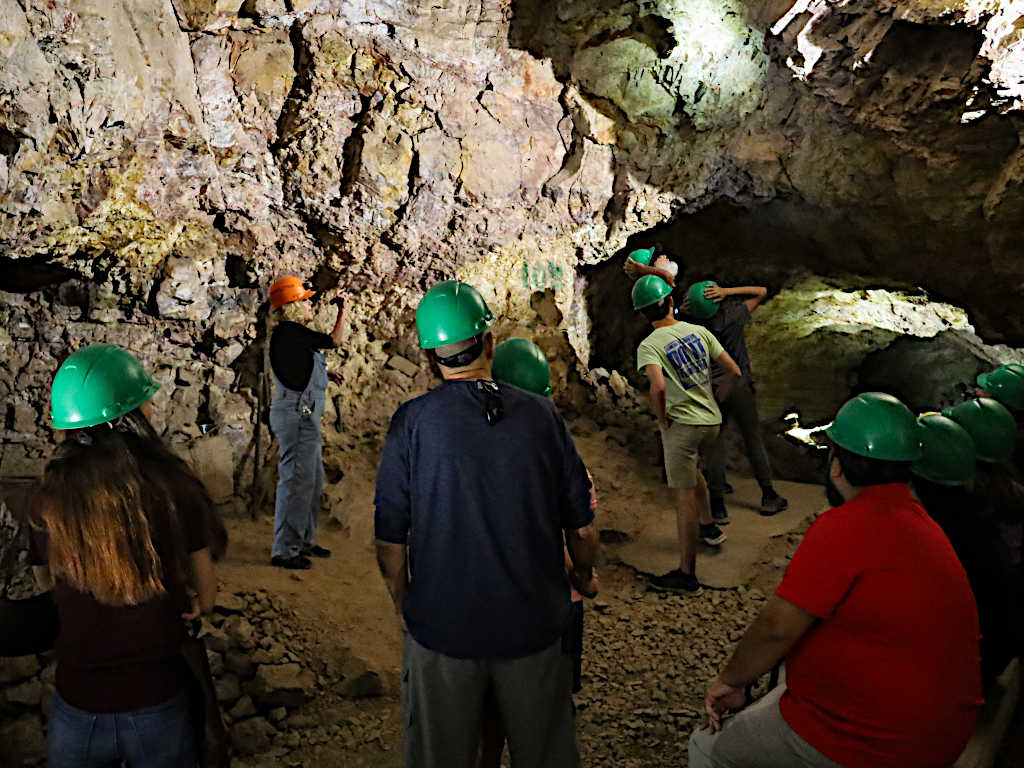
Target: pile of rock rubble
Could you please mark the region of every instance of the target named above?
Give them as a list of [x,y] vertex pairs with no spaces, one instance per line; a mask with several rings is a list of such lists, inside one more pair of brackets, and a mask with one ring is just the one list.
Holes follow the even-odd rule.
[[[310,718],[300,711],[305,703],[326,693],[349,698],[380,695],[382,688],[380,677],[360,660],[352,657],[343,665],[340,677],[329,677],[327,663],[315,658],[309,637],[300,626],[294,611],[285,608],[282,599],[261,590],[221,595],[213,616],[204,621],[202,631],[217,695],[235,754],[245,756],[271,751],[280,756],[309,740],[298,732],[311,726]],[[51,654],[0,660],[0,764],[8,768],[40,765],[45,755],[45,728],[54,696],[55,663]]]

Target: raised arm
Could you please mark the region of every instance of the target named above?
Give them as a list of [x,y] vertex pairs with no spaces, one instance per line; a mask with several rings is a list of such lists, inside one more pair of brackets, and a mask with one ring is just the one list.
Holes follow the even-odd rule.
[[334,325],[330,333],[330,335],[335,347],[341,346],[343,338],[345,311],[345,296],[339,296],[332,300],[332,304],[337,306],[337,313]]
[[743,302],[752,313],[767,295],[767,288],[763,286],[743,286],[739,287],[725,288],[715,285],[706,286],[704,293],[705,297],[711,299],[716,302],[720,302],[730,296],[750,296]]
[[644,265],[630,258],[627,258],[623,268],[625,273],[632,279],[635,280],[647,275],[654,275],[662,279],[671,286],[675,288],[675,278],[666,270],[647,265]]

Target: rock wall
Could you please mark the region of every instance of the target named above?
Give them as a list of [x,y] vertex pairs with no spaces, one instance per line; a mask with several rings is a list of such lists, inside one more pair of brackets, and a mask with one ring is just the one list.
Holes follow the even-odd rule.
[[589,397],[592,331],[606,319],[593,314],[578,267],[601,262],[637,242],[657,238],[690,269],[861,274],[881,284],[909,282],[968,309],[972,322],[987,339],[1020,341],[1024,262],[1016,229],[1022,211],[1019,119],[1024,67],[1020,4],[1011,0],[718,1],[537,0],[0,0],[0,348],[9,362],[0,373],[0,396],[6,404],[1,474],[33,474],[48,449],[44,421],[48,380],[64,355],[84,342],[117,341],[141,355],[163,385],[157,403],[163,426],[184,451],[228,457],[223,444],[204,448],[203,424],[212,424],[232,453],[212,474],[220,487],[239,495],[250,483],[266,293],[272,278],[292,271],[351,294],[351,332],[330,361],[347,379],[328,407],[329,460],[341,466],[343,451],[376,440],[396,404],[429,384],[412,332],[413,307],[428,284],[454,274],[477,284],[501,318],[497,332],[531,335],[557,360],[558,393],[574,403]]

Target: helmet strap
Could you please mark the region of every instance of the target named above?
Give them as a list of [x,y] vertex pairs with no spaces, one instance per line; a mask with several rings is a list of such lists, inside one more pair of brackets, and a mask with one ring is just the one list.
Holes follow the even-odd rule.
[[443,358],[435,354],[438,363],[447,368],[459,368],[464,367],[475,360],[482,354],[483,348],[483,335],[476,335],[473,340],[473,344],[465,349],[453,355]]

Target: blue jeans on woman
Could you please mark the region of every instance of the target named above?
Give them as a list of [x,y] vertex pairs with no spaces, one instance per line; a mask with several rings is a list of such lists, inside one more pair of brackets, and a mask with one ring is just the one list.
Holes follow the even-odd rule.
[[48,768],[110,768],[125,762],[132,768],[195,768],[196,758],[193,729],[186,695],[182,693],[156,706],[121,713],[95,714],[74,708],[55,695],[48,730]]

